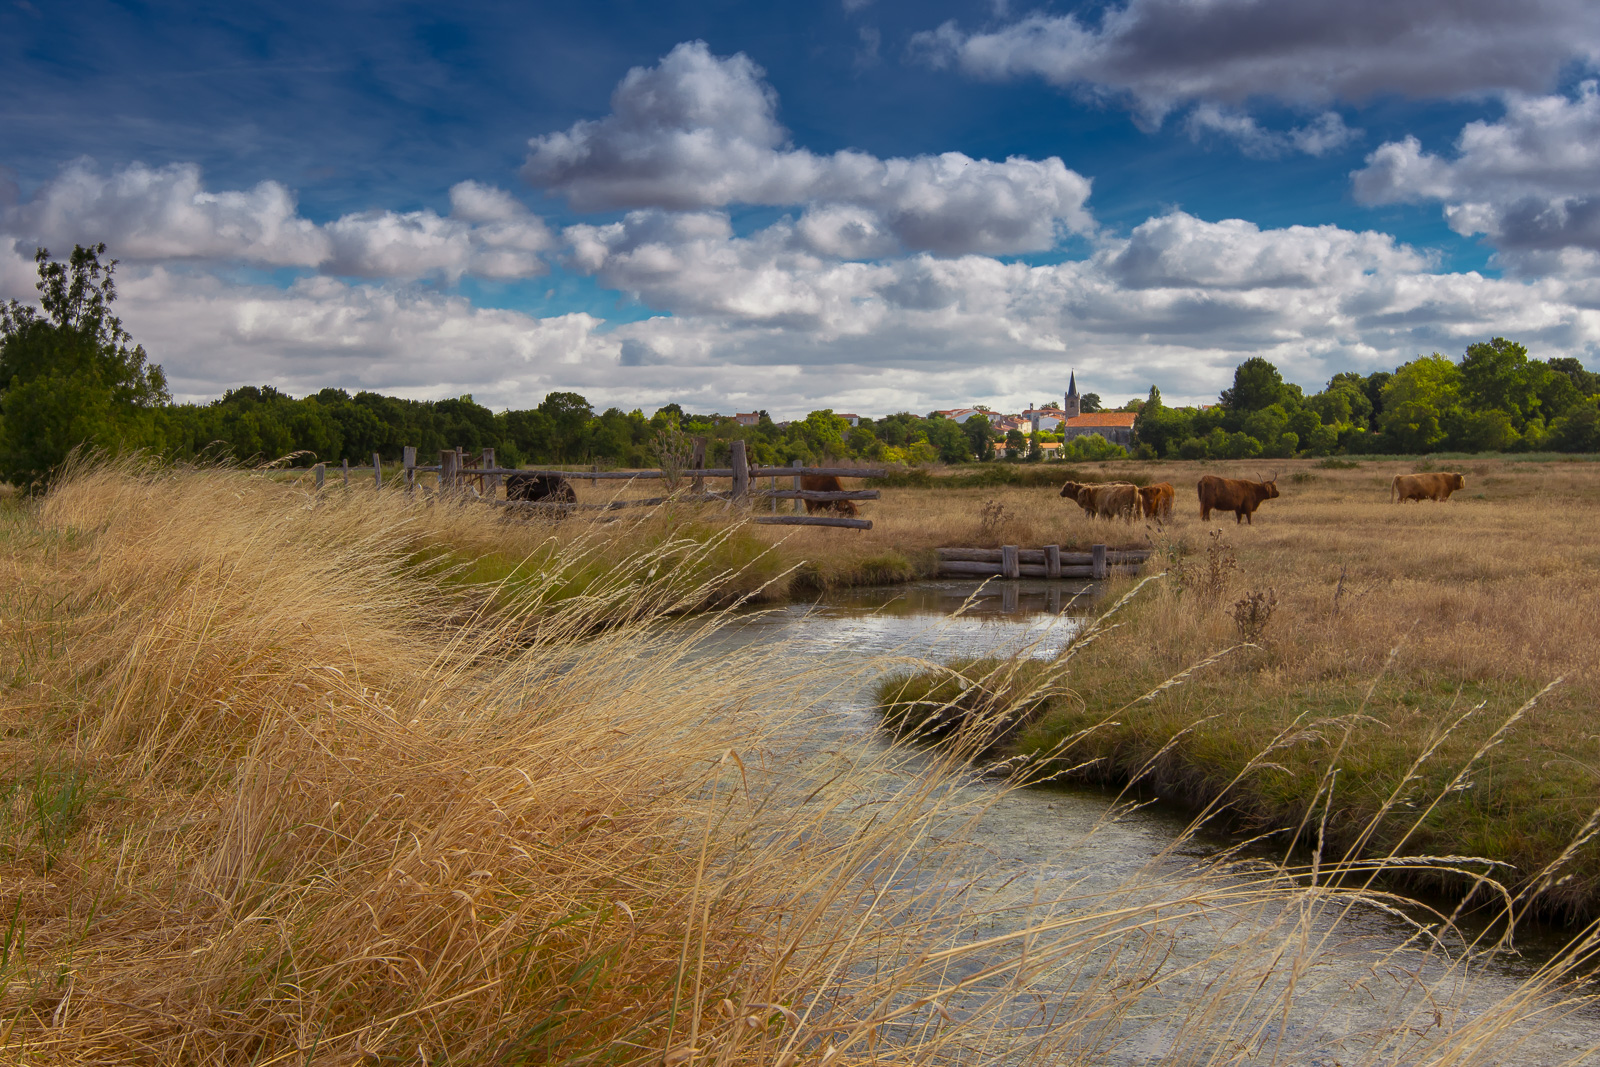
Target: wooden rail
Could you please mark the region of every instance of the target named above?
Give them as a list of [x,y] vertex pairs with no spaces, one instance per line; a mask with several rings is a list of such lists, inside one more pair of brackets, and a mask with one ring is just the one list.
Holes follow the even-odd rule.
[[[817,491],[801,489],[802,476],[883,477],[887,471],[875,468],[803,467],[798,460],[788,467],[757,467],[748,462],[745,441],[735,440],[730,447],[731,467],[710,469],[703,467],[707,439],[695,438],[690,467],[674,475],[691,479],[691,492],[593,505],[551,501],[514,501],[498,499],[503,481],[517,474],[561,478],[570,484],[587,479],[592,487],[606,481],[660,480],[669,478],[668,472],[657,469],[626,471],[575,470],[556,468],[515,469],[497,466],[494,449],[484,449],[480,457],[469,457],[462,448],[441,451],[437,465],[418,465],[415,446],[403,447],[401,471],[405,492],[415,494],[418,474],[436,473],[440,496],[474,497],[499,507],[527,508],[536,513],[565,514],[576,511],[604,511],[661,505],[673,501],[695,502],[714,501],[748,506],[756,498],[770,500],[775,514],[755,520],[763,525],[789,525],[871,529],[872,521],[845,517],[800,515],[801,502],[876,500],[882,495],[876,490]],[[344,486],[348,488],[350,471],[371,470],[376,488],[383,488],[382,457],[374,453],[372,468],[352,468],[346,459],[340,466]],[[710,477],[731,479],[730,493],[705,492],[704,479]],[[316,489],[324,489],[327,465],[321,462],[313,467]],[[776,515],[778,499],[793,499],[796,515]],[[773,479],[768,490],[752,490],[751,479],[763,477]],[[780,475],[793,478],[793,489],[778,489],[776,479]]]
[[1048,545],[1038,549],[1022,549],[1017,546],[1003,546],[997,549],[975,548],[938,548],[940,576],[959,577],[1045,578],[1050,579],[1072,578],[1105,579],[1115,570],[1121,572],[1136,571],[1152,555],[1148,549],[1112,550],[1098,543],[1088,552],[1063,552],[1058,545]]

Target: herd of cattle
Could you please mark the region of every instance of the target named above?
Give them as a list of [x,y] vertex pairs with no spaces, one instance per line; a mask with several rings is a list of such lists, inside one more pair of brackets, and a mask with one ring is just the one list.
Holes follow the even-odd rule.
[[[1168,482],[1141,487],[1128,483],[1083,483],[1067,481],[1059,496],[1073,499],[1089,517],[1123,518],[1130,522],[1145,517],[1168,520],[1172,515],[1176,489]],[[1270,479],[1259,481],[1223,478],[1208,474],[1198,480],[1197,489],[1201,521],[1209,521],[1213,511],[1235,513],[1236,524],[1243,522],[1253,525],[1253,515],[1265,500],[1279,498],[1275,472]],[[1464,478],[1458,472],[1395,475],[1391,485],[1391,501],[1423,500],[1446,501],[1454,491],[1465,488]]]
[[[1169,482],[1141,487],[1125,482],[1089,483],[1067,481],[1059,496],[1073,499],[1089,517],[1122,518],[1130,522],[1147,517],[1163,521],[1172,519],[1176,491]],[[1253,523],[1253,515],[1264,501],[1280,497],[1275,474],[1263,482],[1204,475],[1197,484],[1201,520],[1209,522],[1212,512],[1234,512],[1237,523]],[[1462,474],[1451,472],[1396,475],[1391,484],[1391,502],[1422,500],[1444,501],[1466,485]],[[510,474],[506,481],[507,499],[511,501],[575,504],[577,497],[568,480],[551,474]],[[858,513],[856,504],[851,500],[805,501],[807,512],[833,511],[840,515],[854,517]],[[802,490],[835,493],[844,491],[838,476],[807,476],[800,477]]]

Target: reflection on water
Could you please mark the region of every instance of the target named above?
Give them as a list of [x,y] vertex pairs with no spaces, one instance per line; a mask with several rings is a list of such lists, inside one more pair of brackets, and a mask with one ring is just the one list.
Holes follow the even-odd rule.
[[[969,657],[1018,654],[1045,659],[1056,657],[1096,606],[1093,586],[1069,583],[948,581],[829,592],[810,602],[748,611],[701,647],[702,656],[752,645],[781,647],[799,658],[827,664],[824,740],[851,740],[870,746],[885,746],[872,690],[885,671],[915,660],[944,662]],[[997,798],[970,837],[992,860],[977,892],[1071,884],[1076,892],[1110,891],[1152,864],[1176,869],[1232,843],[1220,835],[1191,840],[1173,850],[1188,820],[1178,808],[1153,803],[1107,821],[1109,796],[1093,788],[1052,787],[1012,791]],[[1406,942],[1416,932],[1400,918],[1362,909],[1341,923],[1341,938],[1354,982],[1370,956]],[[1519,940],[1527,954],[1522,960],[1499,958],[1493,971],[1506,977],[1527,972],[1533,963],[1560,948],[1560,931],[1531,929]],[[1572,1020],[1544,1037],[1567,1049],[1592,1039],[1597,1028]],[[1493,978],[1483,992],[1507,993],[1506,978]],[[1530,1050],[1526,1063],[1549,1062],[1551,1056]]]

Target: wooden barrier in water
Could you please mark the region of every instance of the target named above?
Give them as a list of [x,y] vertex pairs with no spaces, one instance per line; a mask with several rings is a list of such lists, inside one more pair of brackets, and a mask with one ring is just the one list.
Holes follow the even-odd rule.
[[1147,549],[1113,550],[1102,544],[1095,544],[1089,552],[1064,551],[1057,545],[1048,545],[1034,550],[1005,545],[1000,548],[938,548],[940,577],[998,577],[1010,579],[1027,578],[1103,580],[1115,572],[1135,572],[1147,561],[1152,552]]

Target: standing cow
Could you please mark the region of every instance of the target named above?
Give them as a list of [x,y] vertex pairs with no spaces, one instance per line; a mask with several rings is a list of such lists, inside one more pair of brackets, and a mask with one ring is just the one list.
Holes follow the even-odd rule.
[[1465,488],[1462,474],[1451,472],[1396,475],[1393,479],[1391,489],[1391,501],[1396,503],[1408,500],[1420,500],[1427,499],[1440,502],[1448,500],[1452,492]]
[[1175,488],[1169,483],[1159,483],[1139,488],[1139,492],[1143,514],[1148,517],[1153,517],[1160,521],[1171,520],[1175,501]]
[[1253,526],[1253,514],[1264,500],[1279,498],[1275,472],[1271,479],[1264,481],[1229,479],[1208,475],[1201,478],[1197,485],[1202,521],[1209,521],[1211,511],[1233,511],[1236,516],[1236,524],[1247,521]]
[[1142,515],[1142,508],[1139,488],[1129,483],[1080,483],[1069,481],[1063,487],[1059,496],[1073,499],[1088,516],[1110,518],[1123,517],[1130,522]]
[[[840,516],[853,517],[858,516],[858,509],[855,502],[850,500],[818,501],[804,500],[807,513],[834,511]],[[837,475],[801,475],[800,480],[802,490],[822,492],[841,492],[845,491]]]

